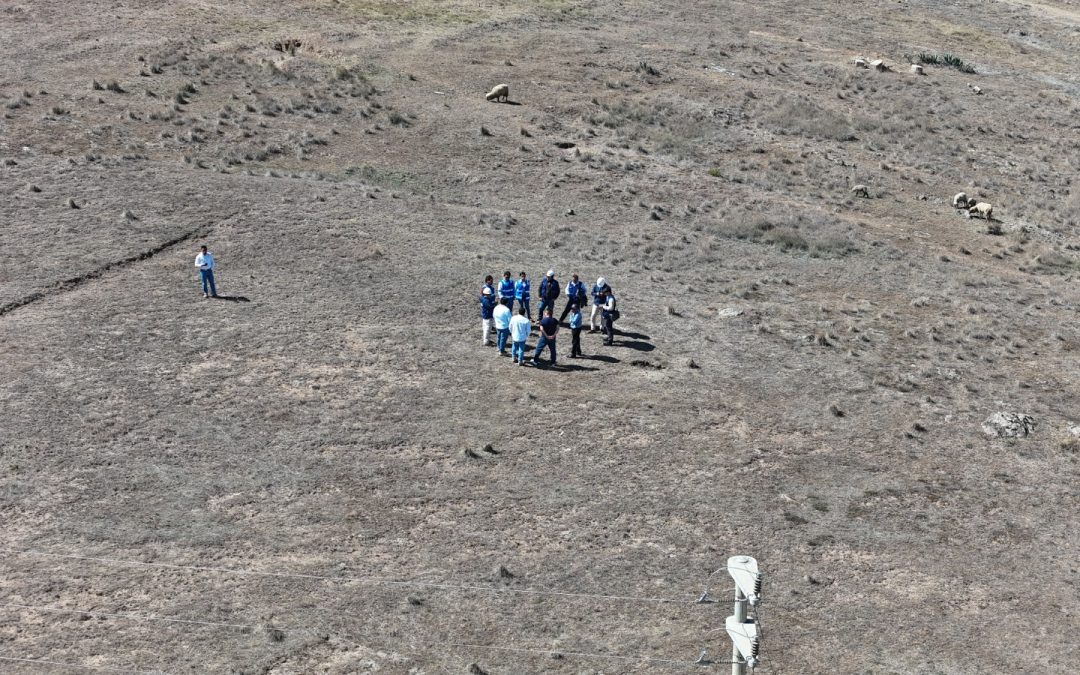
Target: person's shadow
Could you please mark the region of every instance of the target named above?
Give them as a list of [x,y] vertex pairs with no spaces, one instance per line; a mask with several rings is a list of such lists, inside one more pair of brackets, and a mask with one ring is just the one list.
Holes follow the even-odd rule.
[[622,331],[617,328],[613,330],[615,339],[614,346],[627,348],[642,352],[648,352],[652,351],[656,348],[649,340],[650,336],[645,334],[629,331]]
[[573,372],[596,371],[600,369],[596,367],[569,364],[561,361],[553,366],[548,363],[544,362],[537,366],[534,366],[542,370],[549,370],[557,372]]
[[611,356],[600,354],[592,354],[579,357],[586,360],[591,360],[606,363],[618,363],[621,361],[619,359]]
[[236,295],[232,296],[228,295],[217,295],[212,297],[212,299],[221,300],[232,302],[240,302],[244,303],[251,302],[249,298],[245,296],[240,296]]

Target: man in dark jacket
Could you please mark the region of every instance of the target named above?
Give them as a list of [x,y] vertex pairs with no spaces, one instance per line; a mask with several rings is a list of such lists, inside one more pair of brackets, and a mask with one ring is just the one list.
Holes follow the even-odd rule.
[[542,317],[546,308],[554,312],[555,300],[559,297],[561,289],[559,284],[555,277],[555,272],[549,269],[543,281],[542,279],[539,289],[539,295],[540,303],[538,307],[538,315]]

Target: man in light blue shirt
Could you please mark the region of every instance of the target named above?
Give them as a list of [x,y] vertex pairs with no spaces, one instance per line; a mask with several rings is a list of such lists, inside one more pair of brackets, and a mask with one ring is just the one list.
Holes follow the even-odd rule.
[[520,366],[524,365],[526,342],[531,330],[531,321],[525,317],[526,310],[525,307],[519,307],[516,313],[510,321],[509,326],[510,335],[512,343],[512,354],[514,362]]

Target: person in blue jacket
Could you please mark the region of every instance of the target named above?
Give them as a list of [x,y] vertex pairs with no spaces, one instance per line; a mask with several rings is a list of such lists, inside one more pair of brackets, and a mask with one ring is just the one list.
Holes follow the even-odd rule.
[[597,329],[596,322],[597,317],[600,313],[604,302],[602,295],[605,290],[611,290],[603,277],[598,277],[596,284],[591,288],[592,306],[590,317],[590,333],[594,333]]
[[511,277],[511,271],[505,271],[503,279],[499,282],[498,290],[499,302],[507,307],[512,309],[515,297],[515,284]]
[[570,312],[572,306],[584,306],[586,299],[586,292],[584,283],[580,281],[578,275],[574,274],[571,281],[566,287],[566,305],[559,319],[560,323],[563,323]]
[[532,319],[530,305],[530,292],[531,284],[527,277],[526,271],[521,271],[519,280],[515,283],[515,297],[519,305],[519,308],[523,308],[525,315],[531,323]]
[[555,300],[559,297],[561,289],[559,283],[555,278],[555,274],[553,270],[549,270],[540,285],[539,292],[540,304],[538,307],[538,314],[542,317],[547,309],[554,311]]
[[479,298],[480,308],[480,313],[482,321],[482,346],[490,346],[493,344],[489,339],[494,308],[497,304],[495,291],[493,285],[493,277],[489,274],[485,279],[485,283],[481,290]]

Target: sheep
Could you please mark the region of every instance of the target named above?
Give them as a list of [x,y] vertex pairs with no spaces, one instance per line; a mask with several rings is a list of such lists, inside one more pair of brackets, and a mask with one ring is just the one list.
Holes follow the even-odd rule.
[[498,84],[489,92],[485,96],[486,100],[504,102],[508,100],[509,94],[509,85],[505,84]]
[[967,203],[969,199],[965,192],[960,192],[955,195],[952,201],[953,208],[967,208],[974,204]]
[[856,67],[863,68],[869,68],[869,63],[863,56],[858,56],[853,59],[853,63]]
[[992,219],[993,206],[989,203],[984,202],[980,202],[969,208],[968,213],[971,215],[977,215],[989,221]]
[[850,191],[853,194],[857,196],[862,196],[866,198],[870,198],[868,185],[859,184],[852,187]]
[[977,204],[977,200],[973,197],[969,197],[967,201],[967,207],[969,208],[974,206]]
[[923,66],[918,64],[912,64],[910,69],[912,74],[919,75],[920,76],[925,74]]

